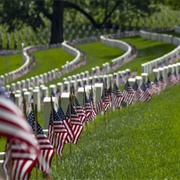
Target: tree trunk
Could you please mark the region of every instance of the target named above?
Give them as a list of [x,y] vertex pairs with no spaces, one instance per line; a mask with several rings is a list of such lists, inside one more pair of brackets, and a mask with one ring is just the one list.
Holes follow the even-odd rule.
[[54,0],[53,3],[53,12],[51,18],[51,35],[50,44],[62,43],[63,41],[63,8],[64,10],[63,5],[63,0]]

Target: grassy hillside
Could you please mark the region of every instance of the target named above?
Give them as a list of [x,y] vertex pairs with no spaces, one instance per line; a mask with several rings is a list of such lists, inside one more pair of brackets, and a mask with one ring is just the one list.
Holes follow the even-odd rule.
[[22,54],[18,54],[14,55],[1,55],[0,58],[0,62],[1,66],[0,67],[0,75],[3,75],[8,72],[12,71],[18,68],[23,64],[22,59]]
[[158,96],[154,95],[150,102],[144,103],[137,103],[128,108],[125,108],[120,111],[109,112],[109,118],[107,121],[106,128],[102,117],[98,117],[95,121],[99,124],[94,129],[94,123],[90,121],[90,125],[88,131],[84,131],[77,145],[73,145],[72,150],[72,156],[69,155],[69,147],[66,146],[62,161],[58,158],[59,164],[56,169],[55,160],[53,163],[53,179],[180,179],[179,165],[180,143],[180,118],[179,105],[180,95],[179,91],[180,85],[176,85],[176,86],[168,88]]

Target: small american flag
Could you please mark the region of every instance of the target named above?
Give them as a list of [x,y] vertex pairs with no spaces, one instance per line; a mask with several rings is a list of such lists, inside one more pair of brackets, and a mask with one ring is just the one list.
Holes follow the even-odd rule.
[[153,94],[159,94],[160,92],[159,83],[156,77],[155,77],[154,81],[152,85],[152,90]]
[[[50,115],[50,118],[48,130],[48,137],[50,141],[58,155],[62,156],[62,151],[64,147],[65,142],[67,137],[67,131],[57,112],[56,112],[54,108],[53,108]],[[54,119],[53,121],[53,117],[54,115]]]
[[103,99],[103,103],[104,101],[103,106],[103,110],[106,111],[111,107],[111,102],[110,97],[107,93],[106,87],[103,92],[103,97],[102,95]]
[[[6,146],[5,154],[4,159],[3,168],[8,178],[10,178],[14,180],[17,179],[28,179],[30,176],[31,171],[35,164],[36,164],[38,155],[39,155],[39,150],[37,141],[35,137],[33,136],[32,131],[26,120],[24,118],[19,108],[12,102],[3,96],[2,92],[0,92],[0,136],[5,136],[8,140]],[[11,169],[11,171],[9,167],[13,167]]]
[[132,103],[134,98],[135,92],[130,85],[128,81],[127,81],[124,87],[123,93],[124,101],[125,103],[130,104]]
[[86,116],[84,111],[82,107],[79,103],[76,97],[74,96],[75,105],[74,108],[76,111],[81,120],[81,121],[83,125],[86,120]]
[[152,85],[150,79],[148,78],[146,85],[149,90],[152,96],[153,92]]
[[177,83],[177,82],[176,78],[174,74],[170,72],[171,73],[168,73],[167,85],[170,86],[171,86]]
[[142,91],[137,82],[136,80],[132,87],[135,92],[133,100],[133,102],[137,102],[139,99],[142,92]]
[[92,113],[93,119],[95,117],[97,113],[96,112],[96,111],[93,99],[93,90],[91,89],[89,96],[89,101],[92,109]]
[[116,83],[114,83],[114,86],[112,100],[113,104],[115,107],[116,108],[120,108],[122,105],[122,103],[124,99],[123,95],[120,91],[119,88],[118,88]]
[[36,137],[39,145],[40,151],[40,155],[38,157],[38,169],[45,173],[49,174],[49,172],[51,164],[52,159],[54,155],[54,149],[45,133],[43,131],[39,123],[37,121],[37,130],[36,130],[35,129],[35,118],[34,113],[35,112],[31,111],[28,116],[27,119],[28,122],[32,128],[33,132],[36,133],[36,132],[37,131]]
[[61,107],[59,107],[58,112],[57,112],[59,116],[61,121],[62,121],[63,124],[65,129],[66,129],[67,135],[65,142],[65,143],[72,142],[74,138],[74,134],[68,121],[68,120],[65,115]]
[[166,87],[167,84],[166,83],[162,75],[160,75],[159,82],[159,87],[160,91],[163,91]]
[[103,105],[104,103],[102,97],[101,97],[97,103],[96,108],[96,112],[97,114],[103,111]]
[[142,93],[141,94],[139,100],[143,102],[148,101],[151,99],[151,92],[150,92],[144,82],[141,86]]
[[84,96],[85,100],[85,105],[84,109],[86,116],[86,121],[88,121],[94,119],[95,115],[95,113],[93,109],[92,105],[88,99],[87,100],[86,92],[84,92],[85,94],[85,98]]
[[83,125],[80,118],[77,114],[75,110],[71,104],[69,104],[67,109],[66,116],[69,122],[71,127],[74,134],[74,138],[72,142],[75,144],[77,144],[79,138],[81,133],[82,133],[83,127]]

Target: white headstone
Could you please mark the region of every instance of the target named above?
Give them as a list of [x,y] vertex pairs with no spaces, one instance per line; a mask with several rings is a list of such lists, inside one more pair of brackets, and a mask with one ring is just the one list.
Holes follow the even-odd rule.
[[141,73],[142,79],[143,77],[143,82],[146,83],[148,79],[148,73]]
[[95,106],[96,106],[102,95],[103,87],[103,83],[95,83],[94,86],[94,97],[95,101],[93,102],[95,102]]
[[153,73],[154,77],[155,78],[159,79],[160,75],[159,74],[159,70],[157,69],[153,69]]
[[12,82],[11,87],[12,92],[15,91],[16,91],[16,85],[17,84],[13,83]]
[[57,89],[61,90],[60,91],[61,94],[63,91],[63,83],[59,82],[57,84]]
[[35,85],[38,86],[39,86],[39,76],[35,76]]
[[50,91],[50,96],[53,95],[57,94],[56,93],[57,87],[55,84],[51,84],[49,87]]
[[65,81],[63,85],[63,89],[64,87],[63,91],[70,92],[70,82],[69,81]]
[[[49,97],[45,97],[43,102],[44,106],[44,112],[43,110],[44,114],[44,129],[48,129],[50,117],[51,112],[52,108],[51,103],[51,98]],[[52,97],[53,107],[54,105],[55,110],[57,110],[57,101],[55,97]]]
[[64,113],[66,113],[69,102],[69,98],[70,94],[69,92],[63,92],[61,95],[61,106],[63,110]]
[[143,78],[140,76],[136,76],[135,78],[139,87],[141,86],[143,82]]
[[17,93],[19,94],[15,94],[15,102],[17,106],[20,106],[22,103],[22,99],[21,94]]
[[131,87],[133,86],[136,80],[135,78],[129,78],[128,81]]
[[84,107],[84,88],[83,87],[79,87],[77,91],[76,97],[77,97],[78,101],[82,107],[83,105]]
[[37,104],[37,111],[40,112],[41,108],[41,104],[40,91],[39,89],[34,89],[33,92],[33,98],[34,104]]
[[42,86],[42,92],[45,97],[49,97],[49,94],[48,87],[44,86],[43,88]]

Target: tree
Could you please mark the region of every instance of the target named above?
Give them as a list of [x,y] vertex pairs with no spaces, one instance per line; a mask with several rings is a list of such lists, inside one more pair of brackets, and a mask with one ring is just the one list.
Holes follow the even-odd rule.
[[131,15],[147,16],[153,12],[150,8],[151,0],[116,0],[68,0],[22,0],[13,0],[9,1],[5,0],[0,0],[0,23],[6,25],[9,31],[16,29],[20,29],[23,24],[30,26],[35,30],[39,27],[45,27],[45,23],[44,19],[46,18],[50,21],[51,25],[51,35],[50,44],[63,42],[63,19],[65,9],[73,9],[79,12],[84,15],[95,28],[100,28],[108,24],[112,23],[114,19],[118,20],[117,15],[115,15],[119,13],[120,19],[123,21],[128,19],[127,13],[131,11]]

